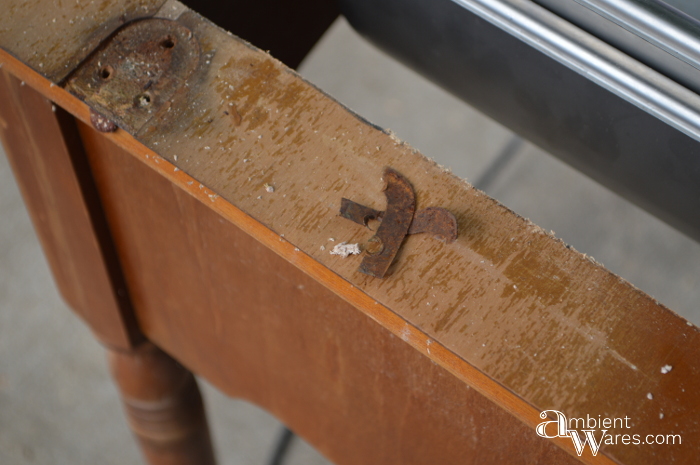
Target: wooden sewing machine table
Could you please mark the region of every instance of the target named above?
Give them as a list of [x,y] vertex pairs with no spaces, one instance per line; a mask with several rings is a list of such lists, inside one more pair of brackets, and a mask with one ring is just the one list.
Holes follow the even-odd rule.
[[[700,447],[698,423],[700,348],[697,328],[603,268],[339,104],[267,54],[229,34],[177,2],[119,0],[71,5],[60,11],[42,0],[30,8],[10,0],[0,21],[0,133],[62,296],[106,347],[131,426],[151,464],[206,464],[215,461],[194,372],[227,393],[263,406],[337,464],[610,464],[695,463]],[[341,241],[367,248],[374,232],[339,215],[342,197],[382,211],[387,205],[384,187],[387,166],[401,174],[415,189],[416,210],[440,206],[456,216],[459,237],[450,244],[422,233],[405,237],[387,275],[380,278],[357,271],[369,251],[344,258],[330,253]],[[587,446],[580,457],[570,437],[542,438],[535,432],[545,410],[565,412],[569,417],[630,417],[636,434],[676,433],[684,438],[680,445],[603,445],[595,456]]]

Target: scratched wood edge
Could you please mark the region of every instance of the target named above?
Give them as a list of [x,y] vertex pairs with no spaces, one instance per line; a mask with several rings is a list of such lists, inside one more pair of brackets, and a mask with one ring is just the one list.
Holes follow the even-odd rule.
[[[386,131],[372,125],[263,52],[189,11],[177,19],[192,30],[204,45],[202,66],[211,64],[201,80],[193,79],[187,104],[173,102],[173,112],[160,119],[157,114],[135,137],[256,220],[291,242],[314,259],[397,314],[427,336],[425,346],[436,340],[458,357],[538,410],[559,409],[575,417],[591,413],[622,417],[627,413],[639,421],[632,426],[646,429],[673,428],[672,424],[659,424],[658,409],[675,414],[680,431],[691,437],[697,434],[697,403],[689,393],[698,391],[698,329],[604,267],[461,180]],[[420,204],[446,207],[462,218],[462,233],[456,242],[446,247],[421,236],[404,242],[392,276],[382,281],[357,273],[360,257],[343,260],[318,251],[328,234],[361,242],[361,229],[338,216],[336,203],[341,196],[359,200],[372,198],[375,206],[386,200],[373,180],[389,165],[413,181]],[[686,443],[683,448],[626,448],[621,445],[603,446],[607,457],[626,463],[653,463],[661,457],[686,460],[698,450],[698,443]],[[245,126],[221,115],[227,104],[236,104]],[[450,322],[455,331],[437,329],[460,306],[463,310]],[[479,318],[483,320],[500,314],[470,333],[463,329]],[[673,377],[658,373],[665,361],[676,367]],[[276,194],[255,196],[268,180]],[[566,294],[558,302],[546,300],[561,286]],[[482,274],[478,262],[490,261],[495,272]],[[511,335],[528,345],[528,351],[508,342]],[[647,392],[654,392],[655,404],[647,403]],[[491,241],[495,254],[481,241]],[[317,160],[319,171],[306,160]],[[442,303],[437,313],[433,297]],[[458,290],[469,287],[464,299]],[[554,283],[564,276],[567,284]],[[294,136],[283,136],[289,128]]]
[[[677,330],[679,326],[683,324],[680,318],[657,303],[655,303],[645,295],[636,289],[628,283],[624,282],[621,279],[615,278],[620,281],[611,284],[610,281],[604,286],[608,291],[615,291],[612,293],[618,295],[621,291],[622,294],[612,299],[611,303],[617,307],[621,307],[621,302],[625,298],[635,298],[637,303],[644,303],[640,300],[644,300],[648,303],[652,303],[645,308],[640,308],[645,312],[649,312],[648,315],[654,314],[655,317],[660,317],[657,321],[664,324],[660,327]],[[278,224],[277,225],[273,222],[269,222],[270,218],[269,217],[265,217],[259,209],[251,209],[249,204],[247,206],[243,203],[238,203],[235,198],[231,201],[236,204],[238,209],[244,214],[247,214],[244,212],[250,212],[250,218],[258,218],[253,220],[263,225],[267,224],[266,228],[275,234],[279,234],[281,232],[287,232],[288,236],[291,236],[294,231],[286,230]],[[488,199],[488,207],[481,206],[481,211],[480,215],[487,217],[495,212],[496,212],[506,215],[508,219],[503,221],[508,223],[508,226],[518,228],[514,224],[526,223],[522,218],[517,217],[517,215],[502,206],[492,199]],[[208,173],[201,173],[198,175],[194,173],[193,178],[208,184],[206,194],[211,200],[216,200],[217,196],[220,195],[227,196],[227,192],[226,189],[222,188],[220,184],[217,186],[215,178],[208,177]],[[470,364],[469,366],[475,369],[482,374],[491,373],[492,378],[488,378],[493,382],[497,383],[496,379],[499,379],[507,383],[507,381],[501,373],[501,377],[497,377],[497,375],[482,367],[480,372],[478,366],[478,361],[475,356],[473,360],[468,357],[469,353],[464,351],[460,352],[459,347],[454,346],[454,339],[451,345],[453,347],[452,352],[456,357]],[[509,388],[505,385],[501,385],[502,388],[511,392],[519,393],[520,401],[527,403],[528,401],[527,397],[533,400],[527,404],[533,406],[538,405],[542,408],[546,406],[548,402],[536,402],[532,399],[534,390],[530,387],[518,386],[514,388]],[[342,285],[346,287],[346,292],[348,286],[352,286],[352,279],[351,281],[345,267],[337,267],[326,260],[320,260],[317,252],[315,258],[312,257],[311,260],[320,261],[320,263],[325,263],[326,269],[336,270],[336,276],[345,281]],[[544,252],[551,252],[556,260],[564,261],[566,257],[563,257],[559,249],[563,249],[563,243],[551,235],[544,234],[550,246],[556,245],[558,247],[550,247]],[[406,321],[414,321],[408,325],[417,330],[419,334],[426,336],[425,339],[429,345],[430,343],[430,336],[429,332],[423,332],[418,329],[420,326],[418,322],[409,318],[411,315],[405,311],[401,314]],[[581,392],[583,393],[583,397],[586,397],[585,393],[589,392],[593,394],[593,398],[599,401],[605,398],[605,393],[598,389],[590,387],[584,387]],[[652,355],[649,350],[644,351],[644,341],[638,340],[627,346],[632,351],[643,352],[647,356]],[[613,278],[615,277],[601,266],[596,264],[595,266],[588,266],[588,271],[594,269],[599,272],[597,276],[601,278]],[[697,354],[697,344],[691,344],[690,346],[686,346],[685,350],[683,350],[686,354],[691,353]],[[600,315],[598,315],[598,319],[591,320],[596,323],[593,325],[597,327],[593,328],[594,329],[604,330],[603,326],[600,325],[604,323],[604,321],[600,319]],[[621,327],[629,329],[642,329],[639,324],[628,324],[626,323]],[[570,277],[574,279],[578,276],[583,276],[583,270],[578,270],[578,275],[573,273],[569,270],[564,271],[570,273]],[[446,176],[442,173],[438,172],[438,170],[433,170],[432,174],[445,177],[441,179],[449,181],[449,176]],[[568,407],[575,407],[583,405],[581,397],[580,395],[576,402]],[[685,412],[687,417],[690,412],[686,405],[696,405],[694,404],[683,404],[681,411]],[[539,369],[547,365],[539,358],[535,366]],[[306,246],[300,244],[297,244],[299,248],[308,252],[312,255],[314,254]],[[373,293],[373,286],[368,285],[367,290],[362,292],[368,295]],[[402,149],[397,150],[398,142],[395,138],[393,142],[395,146],[391,151],[396,152],[401,152]],[[264,54],[248,44],[244,44],[250,49],[262,56]],[[387,143],[389,143],[388,136],[386,132],[383,133],[382,145],[384,145],[385,138]],[[624,376],[623,372],[618,371],[617,366],[612,372],[617,374],[620,377]],[[673,341],[670,337],[662,338],[660,339],[666,342],[664,343],[673,343]],[[508,372],[514,374],[517,370],[516,366],[511,366]],[[85,122],[87,122],[87,112],[83,112],[81,119]],[[561,368],[566,372],[566,366],[560,363],[555,365]],[[398,306],[397,305],[396,312],[401,312],[407,308],[405,308]],[[689,426],[691,422],[687,421],[691,418],[686,418],[683,426]],[[697,329],[693,327],[692,330],[693,336],[697,336]],[[569,382],[568,386],[564,382],[564,387],[571,387],[576,385]],[[629,408],[632,404],[628,401],[622,403]],[[457,343],[468,342],[466,336]],[[574,335],[571,329],[564,332],[569,335]],[[615,398],[622,401],[621,393],[614,397]],[[299,76],[289,71],[288,75],[294,75],[296,79],[300,77]],[[646,425],[657,426],[649,422],[645,423],[641,425]],[[215,146],[216,142],[215,140],[211,139],[211,145]],[[304,267],[303,262],[298,262],[297,266]],[[410,329],[409,331],[402,333],[401,336],[410,334]],[[695,364],[691,363],[690,367],[694,369],[697,368]],[[297,235],[295,241],[304,240]],[[162,149],[158,150],[165,155],[168,153]],[[572,251],[568,256],[569,258],[576,254]],[[387,301],[388,303],[395,302],[390,297]],[[506,359],[510,359],[506,354],[500,353]],[[274,66],[281,67],[281,63],[275,63]],[[314,202],[307,202],[310,209],[313,203]],[[574,355],[569,348],[569,356]],[[593,360],[593,357],[588,356],[587,360]],[[686,378],[681,378],[686,381],[690,378],[686,375]],[[354,117],[360,120],[362,119],[355,114]],[[650,410],[649,406],[640,408]],[[550,317],[559,313],[550,313]],[[411,245],[410,240],[409,242],[404,248]],[[590,304],[586,309],[591,310]],[[610,384],[605,381],[602,385]],[[304,81],[305,86],[310,83]],[[510,358],[511,362],[517,358]],[[205,187],[200,184],[198,188]],[[534,236],[531,232],[528,232],[529,235]],[[381,298],[377,299],[375,295],[375,300],[382,300]],[[692,341],[697,343],[697,338]],[[460,353],[464,355],[464,357],[459,356]],[[368,122],[362,120],[363,124]],[[335,289],[334,292],[341,293]],[[391,305],[385,307],[390,309]],[[574,295],[581,295],[580,292]],[[628,316],[633,316],[629,314],[624,314]],[[127,149],[135,154],[137,153]],[[325,283],[324,284],[330,287],[331,286]],[[643,298],[638,298],[639,296],[643,296]],[[685,333],[682,335],[688,337]],[[466,360],[472,360],[471,363]],[[206,180],[213,181],[210,183]],[[354,182],[358,182],[357,178]],[[193,183],[195,181],[187,181]],[[360,185],[364,185],[363,181]],[[469,204],[465,201],[465,205]],[[581,257],[579,253],[577,257]],[[363,285],[362,289],[366,289]],[[696,385],[698,383],[690,383]],[[329,97],[324,94],[324,97]],[[520,331],[525,333],[525,330]],[[584,349],[590,346],[585,346]],[[459,187],[462,189],[463,185]],[[375,126],[374,129],[378,129]],[[159,163],[157,160],[155,163]],[[328,257],[322,257],[325,259]],[[319,265],[323,267],[325,265]],[[620,299],[621,295],[623,299]],[[642,313],[644,316],[646,313]],[[611,355],[606,353],[605,355]],[[625,461],[627,464],[629,461]],[[425,325],[422,326],[427,328]],[[568,374],[571,375],[570,371]]]
[[[539,410],[467,362],[459,356],[382,304],[310,256],[296,248],[294,244],[280,238],[279,234],[268,228],[205,186],[201,189],[199,182],[138,141],[133,136],[122,130],[103,135],[166,178],[178,187],[210,208],[298,268],[322,284],[439,365],[533,429],[542,421]],[[90,125],[90,107],[60,87],[52,83],[0,48],[0,63],[10,72],[86,124]],[[592,465],[610,465],[620,463],[602,453],[594,455],[587,448],[579,458],[569,438],[551,438],[555,444],[584,463]]]
[[[279,249],[279,235],[250,217],[243,211],[225,202],[234,209],[215,209],[289,261],[323,283],[346,300],[362,309],[377,321],[385,325],[399,336],[415,335],[409,343],[462,379],[477,388],[480,392],[510,411],[527,424],[533,426],[540,421],[537,410],[533,408],[517,409],[525,400],[517,396],[513,397],[509,404],[498,395],[510,391],[469,364],[467,367],[473,371],[460,372],[460,364],[469,363],[448,349],[442,348],[448,354],[452,354],[455,358],[433,358],[425,343],[432,344],[430,336],[398,317],[404,326],[403,332],[399,333],[400,322],[392,326],[388,313],[398,316],[386,306],[376,307],[376,301],[360,290],[365,299],[354,300],[353,285],[342,277],[320,264],[314,259],[305,255],[308,260],[299,260],[299,252],[295,249],[293,254]],[[140,152],[152,166],[201,201],[214,203],[222,201],[212,189],[200,190],[201,183],[196,189],[187,187],[182,183],[193,182],[193,178],[188,176],[182,179],[173,178],[169,170],[178,171],[176,167],[145,147],[122,131],[109,136],[120,146],[135,155]],[[26,78],[26,82],[43,90],[46,95],[71,112],[84,122],[89,123],[89,109],[62,89],[39,79]],[[567,440],[563,440],[564,444],[558,444],[573,455],[573,449]],[[23,68],[21,64],[15,63],[13,69],[31,74],[31,70]],[[272,239],[262,240],[261,231],[272,234]],[[259,230],[254,227],[250,228],[244,226],[250,221],[263,228]],[[600,454],[590,463],[602,463]],[[484,377],[481,381],[472,378],[480,373]],[[235,211],[241,215],[241,219],[235,220]],[[493,389],[497,387],[492,395],[488,389]],[[436,346],[431,346],[434,353]],[[384,315],[380,311],[389,312]],[[290,250],[296,248],[291,245]],[[314,266],[318,268],[315,272]]]

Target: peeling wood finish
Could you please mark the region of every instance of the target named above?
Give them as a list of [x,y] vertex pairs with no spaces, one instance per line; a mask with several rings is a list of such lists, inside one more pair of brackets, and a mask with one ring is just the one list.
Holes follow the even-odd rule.
[[60,82],[106,38],[119,27],[133,19],[151,16],[158,12],[165,0],[123,0],[118,1],[102,0],[91,1],[59,0],[48,2],[44,0],[3,0],[0,18],[0,43],[3,49],[42,75],[56,83]]
[[[540,422],[539,410],[557,409],[572,417],[630,417],[634,434],[681,434],[683,445],[605,446],[597,457],[584,457],[585,463],[608,464],[694,463],[700,451],[700,397],[700,343],[698,329],[599,265],[454,176],[403,143],[358,117],[267,55],[219,29],[188,10],[177,21],[194,32],[208,61],[191,79],[187,94],[172,104],[170,112],[154,116],[135,136],[138,143],[122,131],[102,136],[120,145],[171,181],[352,304],[464,382],[531,427]],[[366,242],[371,235],[336,214],[341,197],[357,199],[377,210],[386,209],[380,179],[384,166],[392,166],[412,181],[419,209],[437,204],[456,214],[460,236],[449,246],[425,235],[412,236],[404,244],[391,277],[381,281],[357,272],[361,256],[343,259],[328,253],[335,241]],[[0,56],[8,67],[86,122],[87,110],[64,92],[37,78],[5,53]],[[570,440],[555,440],[559,446],[572,453]],[[661,366],[673,365],[671,373],[661,374]],[[0,35],[0,46],[8,49]]]
[[[488,463],[503,465],[572,465],[578,462],[553,444],[533,434],[531,429],[450,373],[278,255],[211,209],[213,203],[204,192],[204,203],[180,189],[104,137],[82,125],[81,131],[105,205],[143,330],[159,346],[231,396],[242,397],[268,410],[338,465],[481,465]],[[288,243],[284,243],[290,254],[301,255]],[[280,245],[279,236],[270,239]]]
[[[188,12],[180,18],[207,45],[202,53],[214,53],[209,67],[184,104],[174,108],[165,120],[153,120],[136,138],[191,176],[351,284],[407,321],[409,334],[413,327],[430,336],[422,342],[436,341],[538,410],[558,409],[572,416],[630,416],[641,435],[661,429],[690,438],[699,435],[698,412],[700,342],[696,328],[607,270],[452,175],[405,144],[366,123],[271,58]],[[380,177],[385,166],[392,166],[413,181],[418,208],[437,204],[456,214],[461,236],[449,246],[418,235],[405,242],[390,280],[377,280],[357,272],[360,255],[342,259],[328,254],[331,240],[365,243],[370,236],[335,214],[340,198],[366,198],[371,208],[385,208]],[[681,447],[649,446],[637,449],[620,445],[603,448],[605,454],[624,463],[654,463],[657,454],[670,457],[686,455],[682,450],[697,450],[699,443],[688,442]],[[683,370],[674,380],[658,370],[666,363]],[[238,127],[223,113],[234,105],[242,119]],[[653,407],[645,400],[648,392],[656,393]],[[266,193],[265,184],[275,186],[274,193]],[[530,425],[538,423],[540,418],[529,418]]]

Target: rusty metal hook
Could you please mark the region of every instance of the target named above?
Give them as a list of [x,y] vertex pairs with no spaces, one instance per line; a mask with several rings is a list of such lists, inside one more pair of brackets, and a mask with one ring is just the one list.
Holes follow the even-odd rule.
[[374,219],[381,223],[374,236],[370,238],[366,247],[366,254],[358,271],[375,277],[383,278],[397,254],[406,235],[428,232],[440,240],[450,243],[457,239],[457,221],[453,214],[444,208],[431,207],[415,212],[415,194],[409,181],[394,169],[386,167],[383,176],[386,182],[385,193],[387,200],[387,210],[383,212],[364,206],[345,198],[341,200],[340,216],[359,224],[368,227],[368,221]]

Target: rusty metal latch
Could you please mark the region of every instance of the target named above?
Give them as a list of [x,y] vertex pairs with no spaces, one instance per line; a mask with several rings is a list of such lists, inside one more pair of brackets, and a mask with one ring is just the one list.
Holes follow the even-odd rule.
[[164,112],[200,64],[200,47],[191,30],[175,21],[159,18],[151,18],[133,22],[124,26],[94,52],[66,79],[65,88],[85,102],[93,109],[92,121],[95,128],[104,132],[114,130],[118,126],[133,134],[160,111]]
[[450,243],[457,239],[457,221],[453,214],[444,208],[431,207],[415,212],[415,193],[409,181],[402,175],[392,168],[386,168],[383,177],[386,183],[384,191],[387,199],[387,208],[385,213],[356,203],[344,197],[341,201],[340,216],[369,228],[368,222],[373,219],[381,222],[374,236],[370,238],[365,249],[367,254],[361,263],[359,271],[374,277],[383,278],[397,254],[406,235],[428,232],[440,240]]

